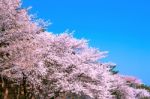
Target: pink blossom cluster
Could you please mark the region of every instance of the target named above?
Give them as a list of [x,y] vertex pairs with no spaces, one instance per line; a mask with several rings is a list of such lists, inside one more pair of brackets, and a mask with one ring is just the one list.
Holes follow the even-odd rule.
[[[97,49],[89,47],[87,40],[82,39],[80,40],[75,38],[69,33],[65,32],[61,34],[57,35],[49,32],[43,31],[45,24],[41,21],[33,21],[32,17],[28,13],[28,9],[21,9],[21,0],[0,0],[0,75],[9,79],[19,84],[24,76],[26,76],[28,84],[32,84],[34,88],[35,93],[40,95],[41,99],[45,99],[44,97],[49,97],[47,99],[59,93],[75,94],[80,96],[84,95],[89,97],[92,99],[118,99],[115,97],[120,97],[119,99],[139,99],[145,97],[149,97],[150,93],[143,89],[138,89],[128,86],[126,80],[131,82],[140,84],[139,80],[131,77],[124,77],[118,74],[113,75],[110,70],[111,64],[107,63],[103,63],[99,61],[101,58],[105,57],[106,53]],[[117,93],[112,95],[112,92]]]

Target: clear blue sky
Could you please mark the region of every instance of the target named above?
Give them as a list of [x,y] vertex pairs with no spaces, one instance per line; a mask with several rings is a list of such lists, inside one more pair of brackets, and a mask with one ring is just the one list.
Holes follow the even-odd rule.
[[47,30],[57,33],[63,32],[67,29],[76,31],[74,35],[78,38],[85,38],[90,40],[90,46],[98,48],[105,51],[110,51],[106,60],[117,64],[118,68],[117,68],[122,74],[131,75],[135,76],[141,79],[145,83],[150,85],[150,0],[24,0],[23,2],[25,7],[29,6],[33,7],[31,11],[32,13],[36,13],[38,17],[46,20],[50,20],[53,24]]

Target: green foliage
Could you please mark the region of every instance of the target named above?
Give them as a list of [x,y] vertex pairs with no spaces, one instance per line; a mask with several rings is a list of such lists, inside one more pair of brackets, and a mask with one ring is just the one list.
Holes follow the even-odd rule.
[[0,99],[2,99],[2,91],[0,89]]
[[116,70],[116,65],[112,65],[110,69],[110,72],[112,72],[112,74],[118,74],[119,72],[120,71]]
[[150,86],[143,84],[140,85],[136,87],[139,89],[144,89],[150,92]]

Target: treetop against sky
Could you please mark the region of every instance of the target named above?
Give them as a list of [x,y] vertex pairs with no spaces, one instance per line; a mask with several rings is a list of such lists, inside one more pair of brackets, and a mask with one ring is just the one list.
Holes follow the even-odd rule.
[[[33,16],[28,13],[28,9],[22,8],[20,0],[1,0],[0,3],[0,65],[0,73],[3,83],[7,83],[2,79],[4,78],[14,83],[19,86],[23,86],[24,92],[24,97],[27,98],[27,92],[29,92],[38,98],[43,99],[47,99],[60,96],[60,93],[67,94],[75,94],[79,96],[86,96],[92,99],[117,99],[118,97],[121,99],[138,99],[146,97],[150,97],[150,94],[148,90],[139,87],[143,83],[137,79],[133,77],[124,76],[118,73],[114,73],[112,68],[116,65],[111,63],[99,61],[106,56],[106,52],[97,49],[89,46],[88,41],[84,39],[80,39],[74,38],[72,34],[71,34],[66,31],[60,34],[55,34],[47,31],[45,27],[46,25],[43,20],[34,19]],[[2,86],[5,90],[9,90],[6,88]],[[2,95],[5,97],[7,95]]]

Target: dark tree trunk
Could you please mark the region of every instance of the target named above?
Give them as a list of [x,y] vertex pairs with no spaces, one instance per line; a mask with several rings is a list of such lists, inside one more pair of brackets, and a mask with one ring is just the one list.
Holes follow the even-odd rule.
[[27,78],[25,74],[23,73],[22,72],[23,76],[23,89],[24,95],[24,99],[27,99],[27,91],[26,86],[27,88],[26,84],[26,80]]

